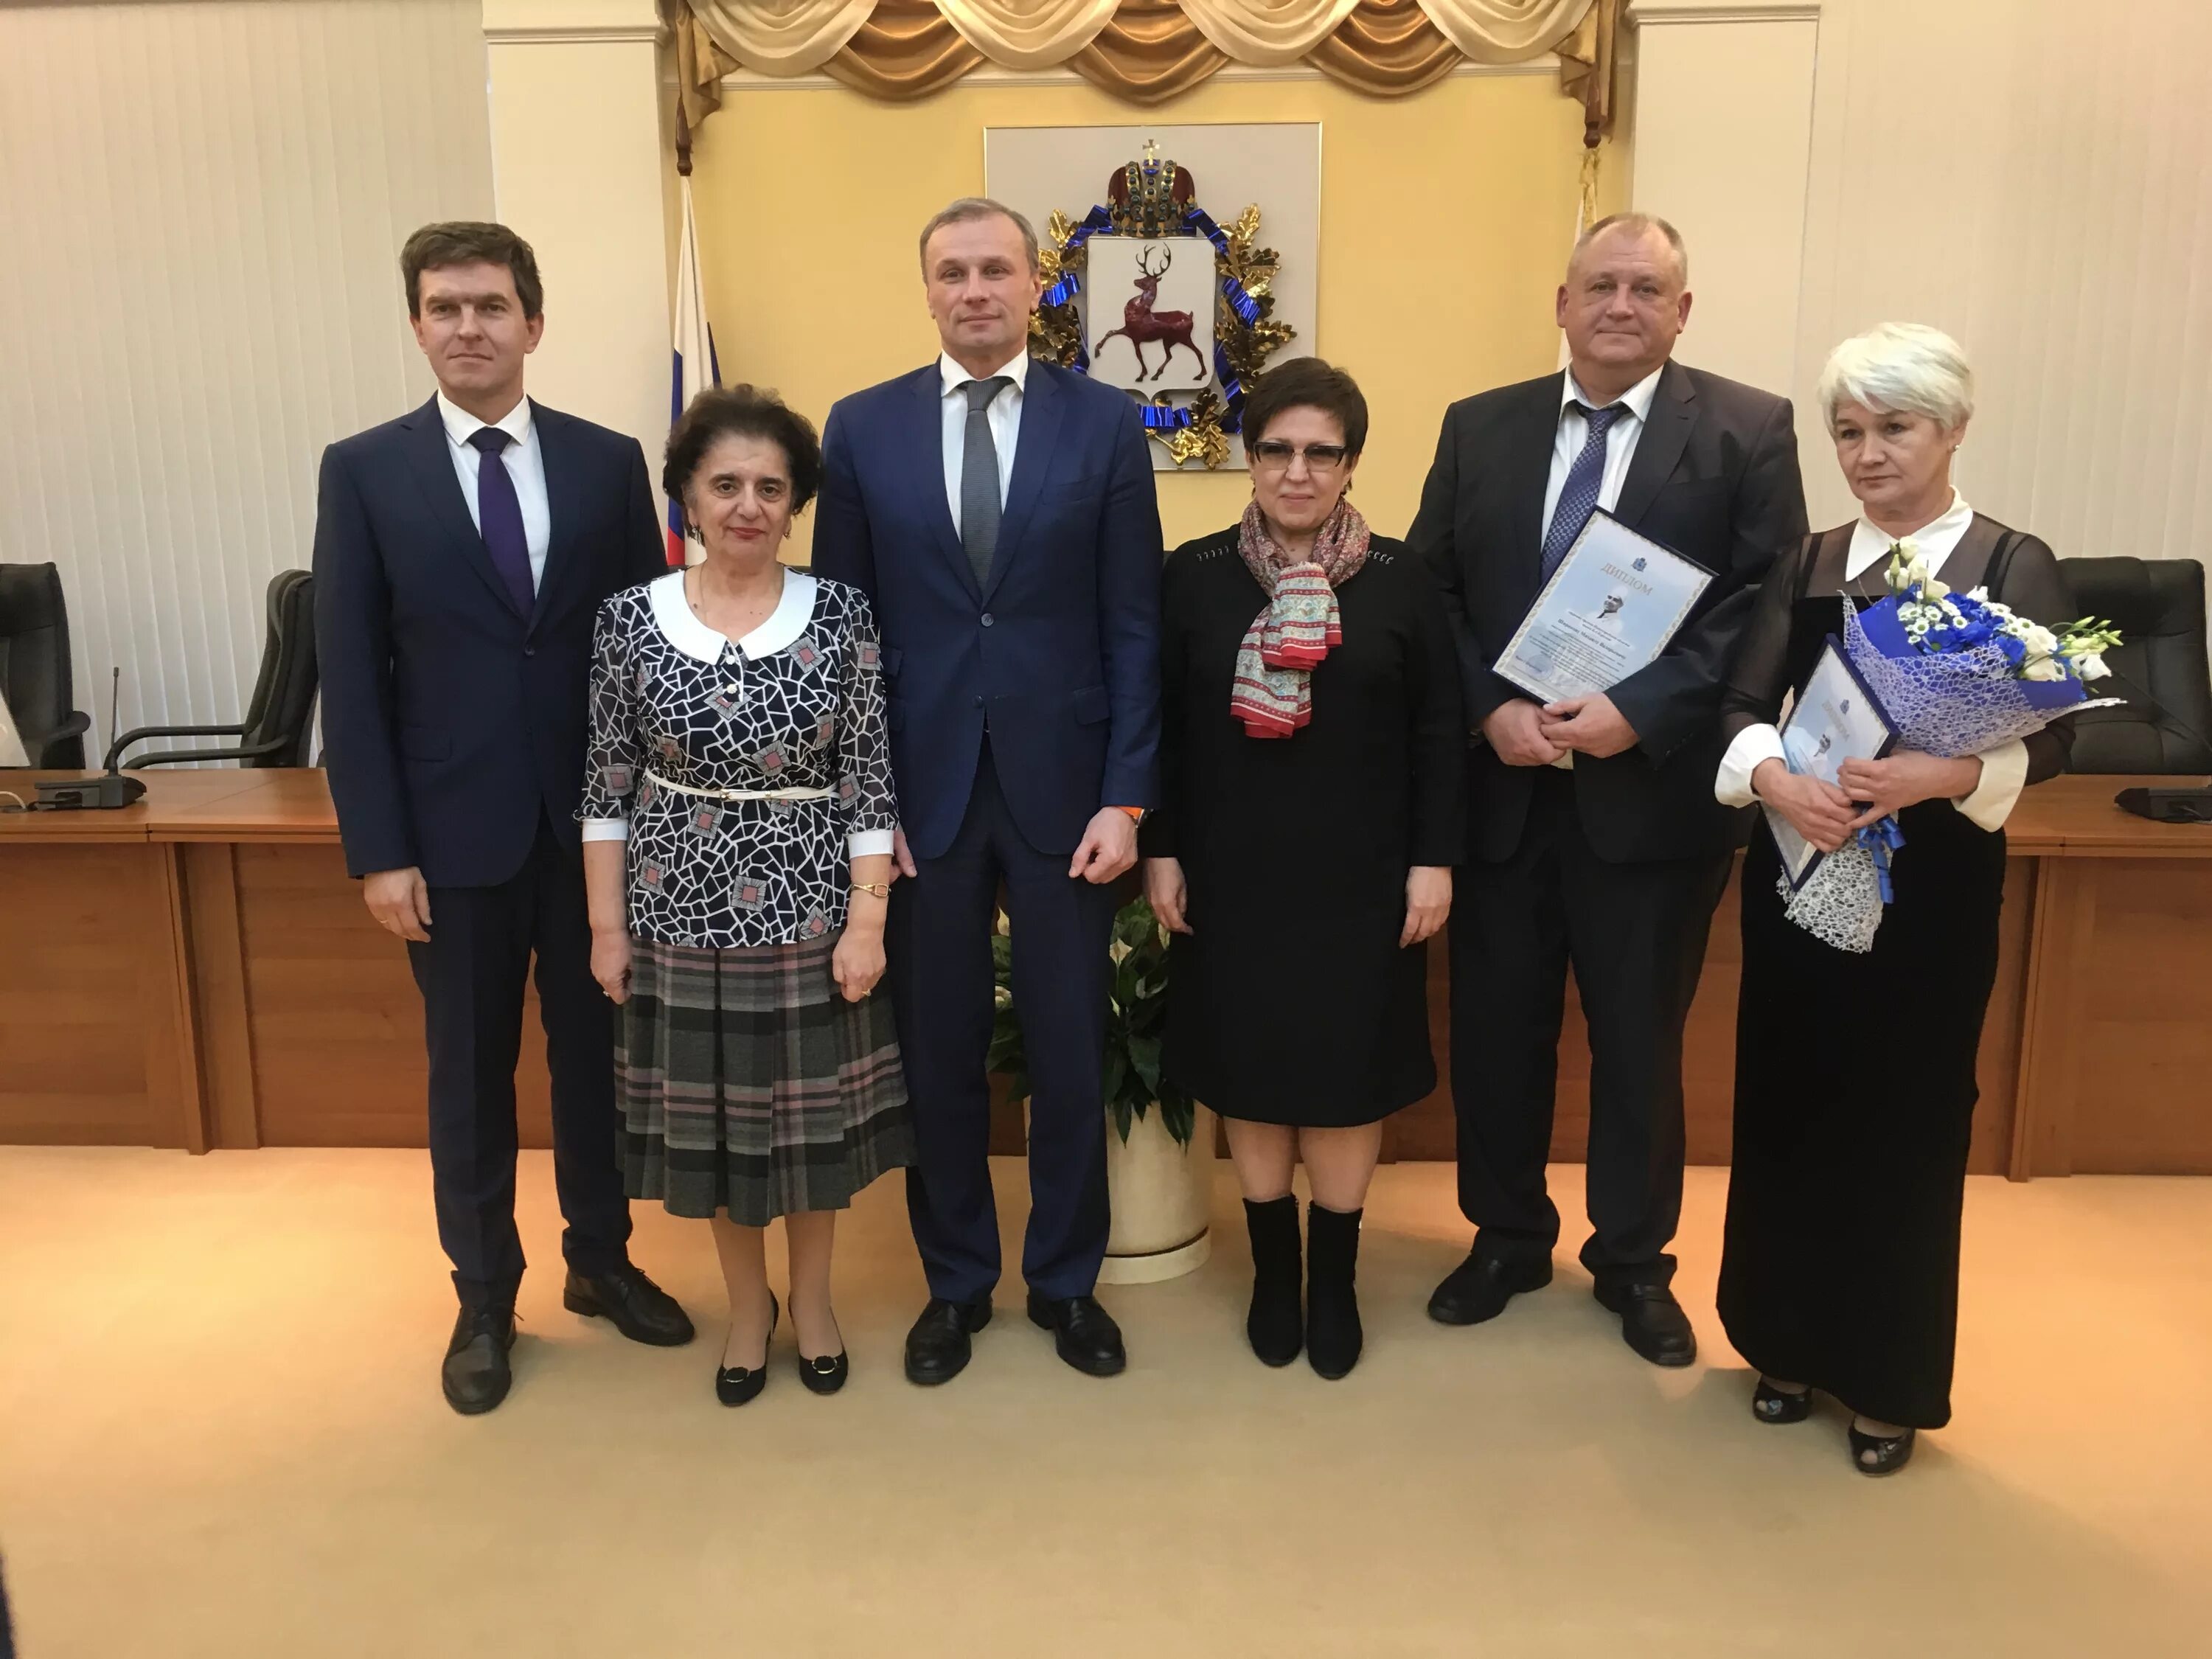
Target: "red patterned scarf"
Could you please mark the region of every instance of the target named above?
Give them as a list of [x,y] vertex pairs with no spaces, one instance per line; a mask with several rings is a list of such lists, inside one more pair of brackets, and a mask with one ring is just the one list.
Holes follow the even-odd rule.
[[1317,533],[1309,558],[1297,562],[1271,536],[1256,500],[1247,507],[1238,533],[1239,556],[1270,598],[1243,637],[1237,654],[1230,710],[1254,738],[1288,738],[1311,719],[1310,671],[1341,641],[1340,613],[1334,589],[1364,566],[1370,535],[1364,518],[1347,500],[1341,500]]

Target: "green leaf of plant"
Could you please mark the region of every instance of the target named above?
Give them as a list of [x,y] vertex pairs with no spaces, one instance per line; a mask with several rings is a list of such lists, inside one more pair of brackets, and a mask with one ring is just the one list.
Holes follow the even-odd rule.
[[1158,1099],[1161,1084],[1162,1042],[1158,1036],[1133,1036],[1127,1041],[1127,1050],[1131,1066],[1147,1091]]
[[1122,1043],[1109,1043],[1104,1057],[1103,1097],[1110,1103],[1123,1101],[1127,1082],[1130,1074],[1127,1050]]

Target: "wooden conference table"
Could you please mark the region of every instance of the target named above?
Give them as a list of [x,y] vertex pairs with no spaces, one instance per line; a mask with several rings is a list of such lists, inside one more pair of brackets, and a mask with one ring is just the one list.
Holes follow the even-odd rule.
[[[423,1144],[422,1012],[400,944],[373,924],[345,873],[324,775],[316,769],[149,771],[145,800],[120,812],[0,813],[0,1142],[216,1147]],[[2212,1171],[2212,827],[2157,825],[2112,805],[2125,778],[2068,775],[2028,791],[2012,817],[1999,977],[1982,1044],[1973,1168],[2014,1176]],[[1720,910],[1686,1043],[1689,1157],[1700,1164],[1728,1161],[1738,951],[1734,894]],[[1555,1156],[1578,1160],[1586,1125],[1588,1062],[1571,997],[1560,1067]],[[1400,1158],[1450,1158],[1454,1142],[1449,1095],[1443,1090],[1391,1120],[1386,1152]],[[546,1080],[534,1006],[526,1021],[520,1091],[525,1144],[546,1145]],[[1441,1075],[1448,1073],[1443,952],[1431,951],[1431,997]],[[1862,1065],[1879,1088],[1878,1055],[1808,1054],[1808,1065]],[[1901,1018],[1901,1064],[1917,1043],[1942,1038]],[[0,789],[28,795],[28,773],[0,773]]]

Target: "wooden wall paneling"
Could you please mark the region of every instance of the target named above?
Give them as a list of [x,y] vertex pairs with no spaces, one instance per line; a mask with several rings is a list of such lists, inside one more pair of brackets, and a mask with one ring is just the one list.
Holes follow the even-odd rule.
[[[1741,968],[1739,861],[1713,916],[1698,990],[1685,1029],[1683,1063],[1686,1158],[1692,1164],[1724,1164],[1729,1161],[1732,1132],[1735,1029]],[[1431,1096],[1393,1115],[1389,1126],[1389,1145],[1398,1158],[1450,1161],[1456,1158],[1456,1127],[1450,1091],[1450,1032],[1448,949],[1440,941],[1431,953],[1428,972],[1431,1033],[1438,1066],[1438,1088]],[[1563,1009],[1550,1159],[1577,1164],[1585,1159],[1588,1141],[1590,1065],[1587,1024],[1571,973]]]
[[2014,1180],[2070,1173],[2070,1120],[2076,1092],[2083,951],[2095,927],[2098,860],[2058,856],[2040,860],[2033,914],[2035,942],[2026,975],[2019,1070],[2008,1175]]
[[261,1145],[243,935],[240,921],[234,846],[212,842],[181,845],[190,933],[194,1012],[198,1030],[202,1085],[213,1147],[248,1150]]
[[2207,940],[2212,940],[2212,866],[2200,860],[2112,858],[2080,860],[2094,885],[2094,925],[2077,943],[2079,968],[2072,1012],[2077,1040],[2065,1152],[2069,1173],[2212,1174],[2212,976],[2205,969]]
[[[333,844],[240,843],[236,851],[240,919],[246,962],[246,997],[258,1080],[261,1141],[268,1145],[419,1146],[427,1143],[427,1077],[422,1005],[402,944],[378,927],[362,903],[359,884],[345,876],[341,849]],[[550,1091],[534,989],[526,997],[518,1083],[518,1115],[523,1146],[550,1146]]]
[[2000,921],[1997,969],[1978,1054],[1978,1099],[1973,1121],[1968,1169],[1973,1174],[2006,1174],[2010,1170],[2020,1063],[2020,1053],[2034,919],[2039,859],[2015,857],[2008,860]]
[[159,1115],[167,1116],[172,1127],[162,1142],[199,1155],[210,1150],[210,1138],[196,1014],[189,898],[183,865],[183,847],[172,843],[155,843],[149,848],[166,922],[158,952],[143,960],[144,1001],[150,1024],[149,1080]]
[[0,1142],[21,1145],[173,1145],[173,1120],[158,1121],[149,1084],[149,1021],[143,984],[148,962],[166,963],[166,906],[143,840],[57,843],[12,839],[0,849]]

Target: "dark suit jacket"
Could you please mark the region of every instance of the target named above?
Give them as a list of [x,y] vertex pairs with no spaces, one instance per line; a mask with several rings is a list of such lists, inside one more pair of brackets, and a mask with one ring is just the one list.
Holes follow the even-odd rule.
[[839,400],[829,416],[812,568],[868,592],[884,638],[890,744],[904,831],[916,857],[937,857],[954,840],[969,804],[987,724],[998,776],[1018,827],[1040,853],[1072,853],[1103,805],[1155,805],[1159,727],[1159,588],[1163,552],[1153,479],[1139,413],[1127,394],[1038,360],[1029,366],[1011,482],[993,565],[979,587],[952,522],[944,474],[939,369],[936,364]]
[[351,874],[419,866],[430,886],[489,886],[508,880],[523,866],[543,817],[573,846],[584,766],[588,682],[595,612],[606,596],[665,572],[665,554],[641,447],[635,440],[532,403],[550,507],[550,542],[534,609],[525,617],[496,572],[461,492],[434,398],[408,415],[330,446],[322,459],[314,552],[316,629],[329,779]]
[[[1620,756],[1574,758],[1576,793],[1584,833],[1596,854],[1612,863],[1682,858],[1728,850],[1747,841],[1751,813],[1719,806],[1712,791],[1722,750],[1717,720],[1721,693],[1757,586],[1775,556],[1797,544],[1808,526],[1790,404],[1785,398],[1673,362],[1664,369],[1614,512],[1627,525],[1716,572],[1716,578],[1665,654],[1609,694],[1640,741]],[[1527,694],[1491,671],[1540,587],[1542,514],[1564,380],[1558,374],[1469,397],[1449,408],[1407,544],[1435,573],[1458,642],[1469,725],[1474,730],[1503,702]],[[1473,750],[1469,857],[1490,863],[1510,858],[1520,842],[1536,769],[1508,766],[1480,742]]]

